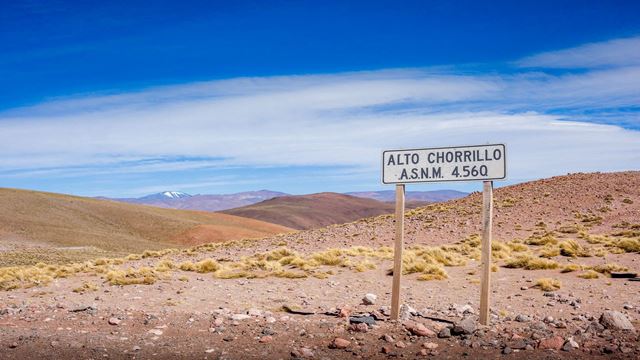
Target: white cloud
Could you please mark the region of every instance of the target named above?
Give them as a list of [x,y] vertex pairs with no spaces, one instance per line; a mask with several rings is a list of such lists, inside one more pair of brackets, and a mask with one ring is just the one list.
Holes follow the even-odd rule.
[[588,68],[609,67],[613,66],[620,67],[625,66],[640,65],[640,36],[618,39],[603,42],[591,43],[572,48],[538,54],[519,60],[517,64],[523,67],[558,68]]
[[[553,75],[537,72],[499,75],[471,75],[425,69],[391,70],[342,74],[233,79],[157,88],[131,93],[65,99],[0,114],[1,169],[15,177],[47,175],[123,172],[139,173],[196,169],[206,167],[305,166],[345,166],[358,168],[358,176],[377,176],[381,149],[500,142],[508,143],[511,179],[529,179],[575,171],[607,171],[639,168],[640,133],[616,126],[574,121],[572,115],[548,115],[547,111],[558,109],[603,109],[637,105],[640,66],[603,69],[576,74]],[[585,50],[569,49],[565,64],[576,62],[574,54]]]

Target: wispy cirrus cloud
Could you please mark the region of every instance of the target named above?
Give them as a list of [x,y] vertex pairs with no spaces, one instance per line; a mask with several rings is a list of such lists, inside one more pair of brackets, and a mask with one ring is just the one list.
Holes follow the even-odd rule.
[[522,59],[516,62],[520,67],[559,68],[569,69],[590,68],[635,66],[640,65],[640,36],[610,40],[609,41],[585,44],[577,47],[538,54]]
[[[0,140],[3,156],[0,160],[0,178],[5,186],[16,186],[21,180],[43,176],[49,179],[123,174],[136,177],[139,191],[179,184],[201,191],[231,183],[255,185],[265,173],[255,173],[256,168],[289,168],[318,167],[327,182],[323,186],[331,187],[331,175],[340,174],[336,182],[349,178],[354,183],[377,184],[380,150],[392,148],[495,142],[507,142],[510,154],[510,177],[517,181],[577,171],[601,171],[637,169],[640,165],[640,138],[638,119],[640,67],[609,58],[597,61],[608,66],[591,70],[558,74],[529,70],[483,73],[445,69],[400,69],[332,74],[233,79],[154,88],[124,94],[108,94],[61,99],[32,107],[12,110],[0,114]],[[636,44],[624,39],[525,58],[518,64],[556,64],[585,66],[578,60],[599,48],[615,46],[618,55],[626,52],[617,48]],[[188,178],[197,171],[201,174],[225,172],[225,180],[221,182],[179,180],[174,177]],[[282,179],[285,189],[305,174],[297,173]],[[127,185],[113,183],[116,189]]]

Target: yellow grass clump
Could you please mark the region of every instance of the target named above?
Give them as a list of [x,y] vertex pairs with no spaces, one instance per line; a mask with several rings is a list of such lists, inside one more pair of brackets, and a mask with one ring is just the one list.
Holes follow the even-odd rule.
[[631,238],[627,239],[623,239],[619,240],[615,243],[615,246],[625,251],[630,253],[635,252],[640,252],[640,238]]
[[539,253],[540,256],[546,258],[550,258],[555,257],[560,255],[560,248],[556,245],[552,244],[548,244],[543,246]]
[[628,271],[628,268],[614,263],[605,263],[607,264],[603,264],[595,266],[591,269],[597,272],[602,274],[609,275],[613,272],[619,272]]
[[532,270],[555,269],[559,267],[558,263],[554,261],[541,258],[535,258],[528,255],[521,255],[514,258],[512,258],[505,263],[504,267],[509,268],[522,268],[526,270]]
[[221,267],[219,263],[212,259],[205,259],[200,261],[195,264],[195,271],[199,273],[208,273],[218,271]]
[[107,272],[106,276],[106,280],[112,285],[129,285],[140,284],[149,285],[154,284],[157,280],[157,276],[155,270],[148,267],[142,267],[138,269],[130,268],[126,270],[112,270]]
[[581,265],[575,264],[569,264],[567,265],[566,265],[562,268],[561,273],[567,273],[582,270],[583,267]]
[[446,272],[441,266],[437,265],[428,265],[422,272],[418,277],[417,280],[424,281],[439,280],[443,280],[449,278]]
[[72,291],[76,293],[84,293],[90,291],[97,291],[98,289],[97,285],[90,283],[85,282],[82,286],[75,288]]
[[542,236],[533,235],[526,239],[525,243],[529,245],[535,245],[540,246],[550,244],[558,244],[558,240],[551,234],[549,233]]
[[566,240],[559,243],[560,254],[564,256],[573,257],[588,257],[592,256],[590,252],[579,244],[576,240],[570,239],[572,240]]
[[585,279],[595,279],[599,278],[599,273],[593,270],[589,270],[587,271],[577,275],[579,277]]
[[558,280],[550,278],[541,278],[536,281],[535,286],[539,288],[544,291],[553,291],[557,290],[561,288],[561,282]]

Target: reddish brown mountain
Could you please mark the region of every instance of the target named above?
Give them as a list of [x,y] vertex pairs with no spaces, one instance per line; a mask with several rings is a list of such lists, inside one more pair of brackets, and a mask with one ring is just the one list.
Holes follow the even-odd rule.
[[310,229],[335,224],[345,223],[368,217],[394,212],[394,205],[371,199],[361,198],[342,194],[325,192],[321,193],[306,195],[278,197],[255,204],[234,209],[223,211],[224,213],[239,216],[260,220],[296,229]]

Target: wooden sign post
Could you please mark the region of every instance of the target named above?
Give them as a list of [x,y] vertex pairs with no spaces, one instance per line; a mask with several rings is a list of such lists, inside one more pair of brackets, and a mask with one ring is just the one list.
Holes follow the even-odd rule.
[[396,320],[399,318],[400,304],[400,289],[402,273],[402,257],[404,238],[404,220],[405,184],[398,184],[396,185],[395,232],[394,257],[392,292],[391,317],[392,320]]
[[395,238],[391,314],[391,319],[396,321],[399,317],[400,307],[400,295],[402,272],[402,259],[404,234],[405,183],[416,183],[483,180],[483,202],[482,213],[483,219],[482,254],[481,258],[482,269],[480,305],[480,324],[489,325],[491,258],[491,250],[493,199],[493,180],[506,179],[506,148],[504,144],[485,145],[419,149],[392,150],[384,151],[382,158],[382,183],[387,184],[396,184]]
[[491,271],[492,232],[493,198],[493,181],[484,181],[483,186],[483,204],[482,208],[483,224],[482,247],[481,260],[482,266],[481,285],[480,308],[480,322],[483,326],[489,324],[490,285]]

